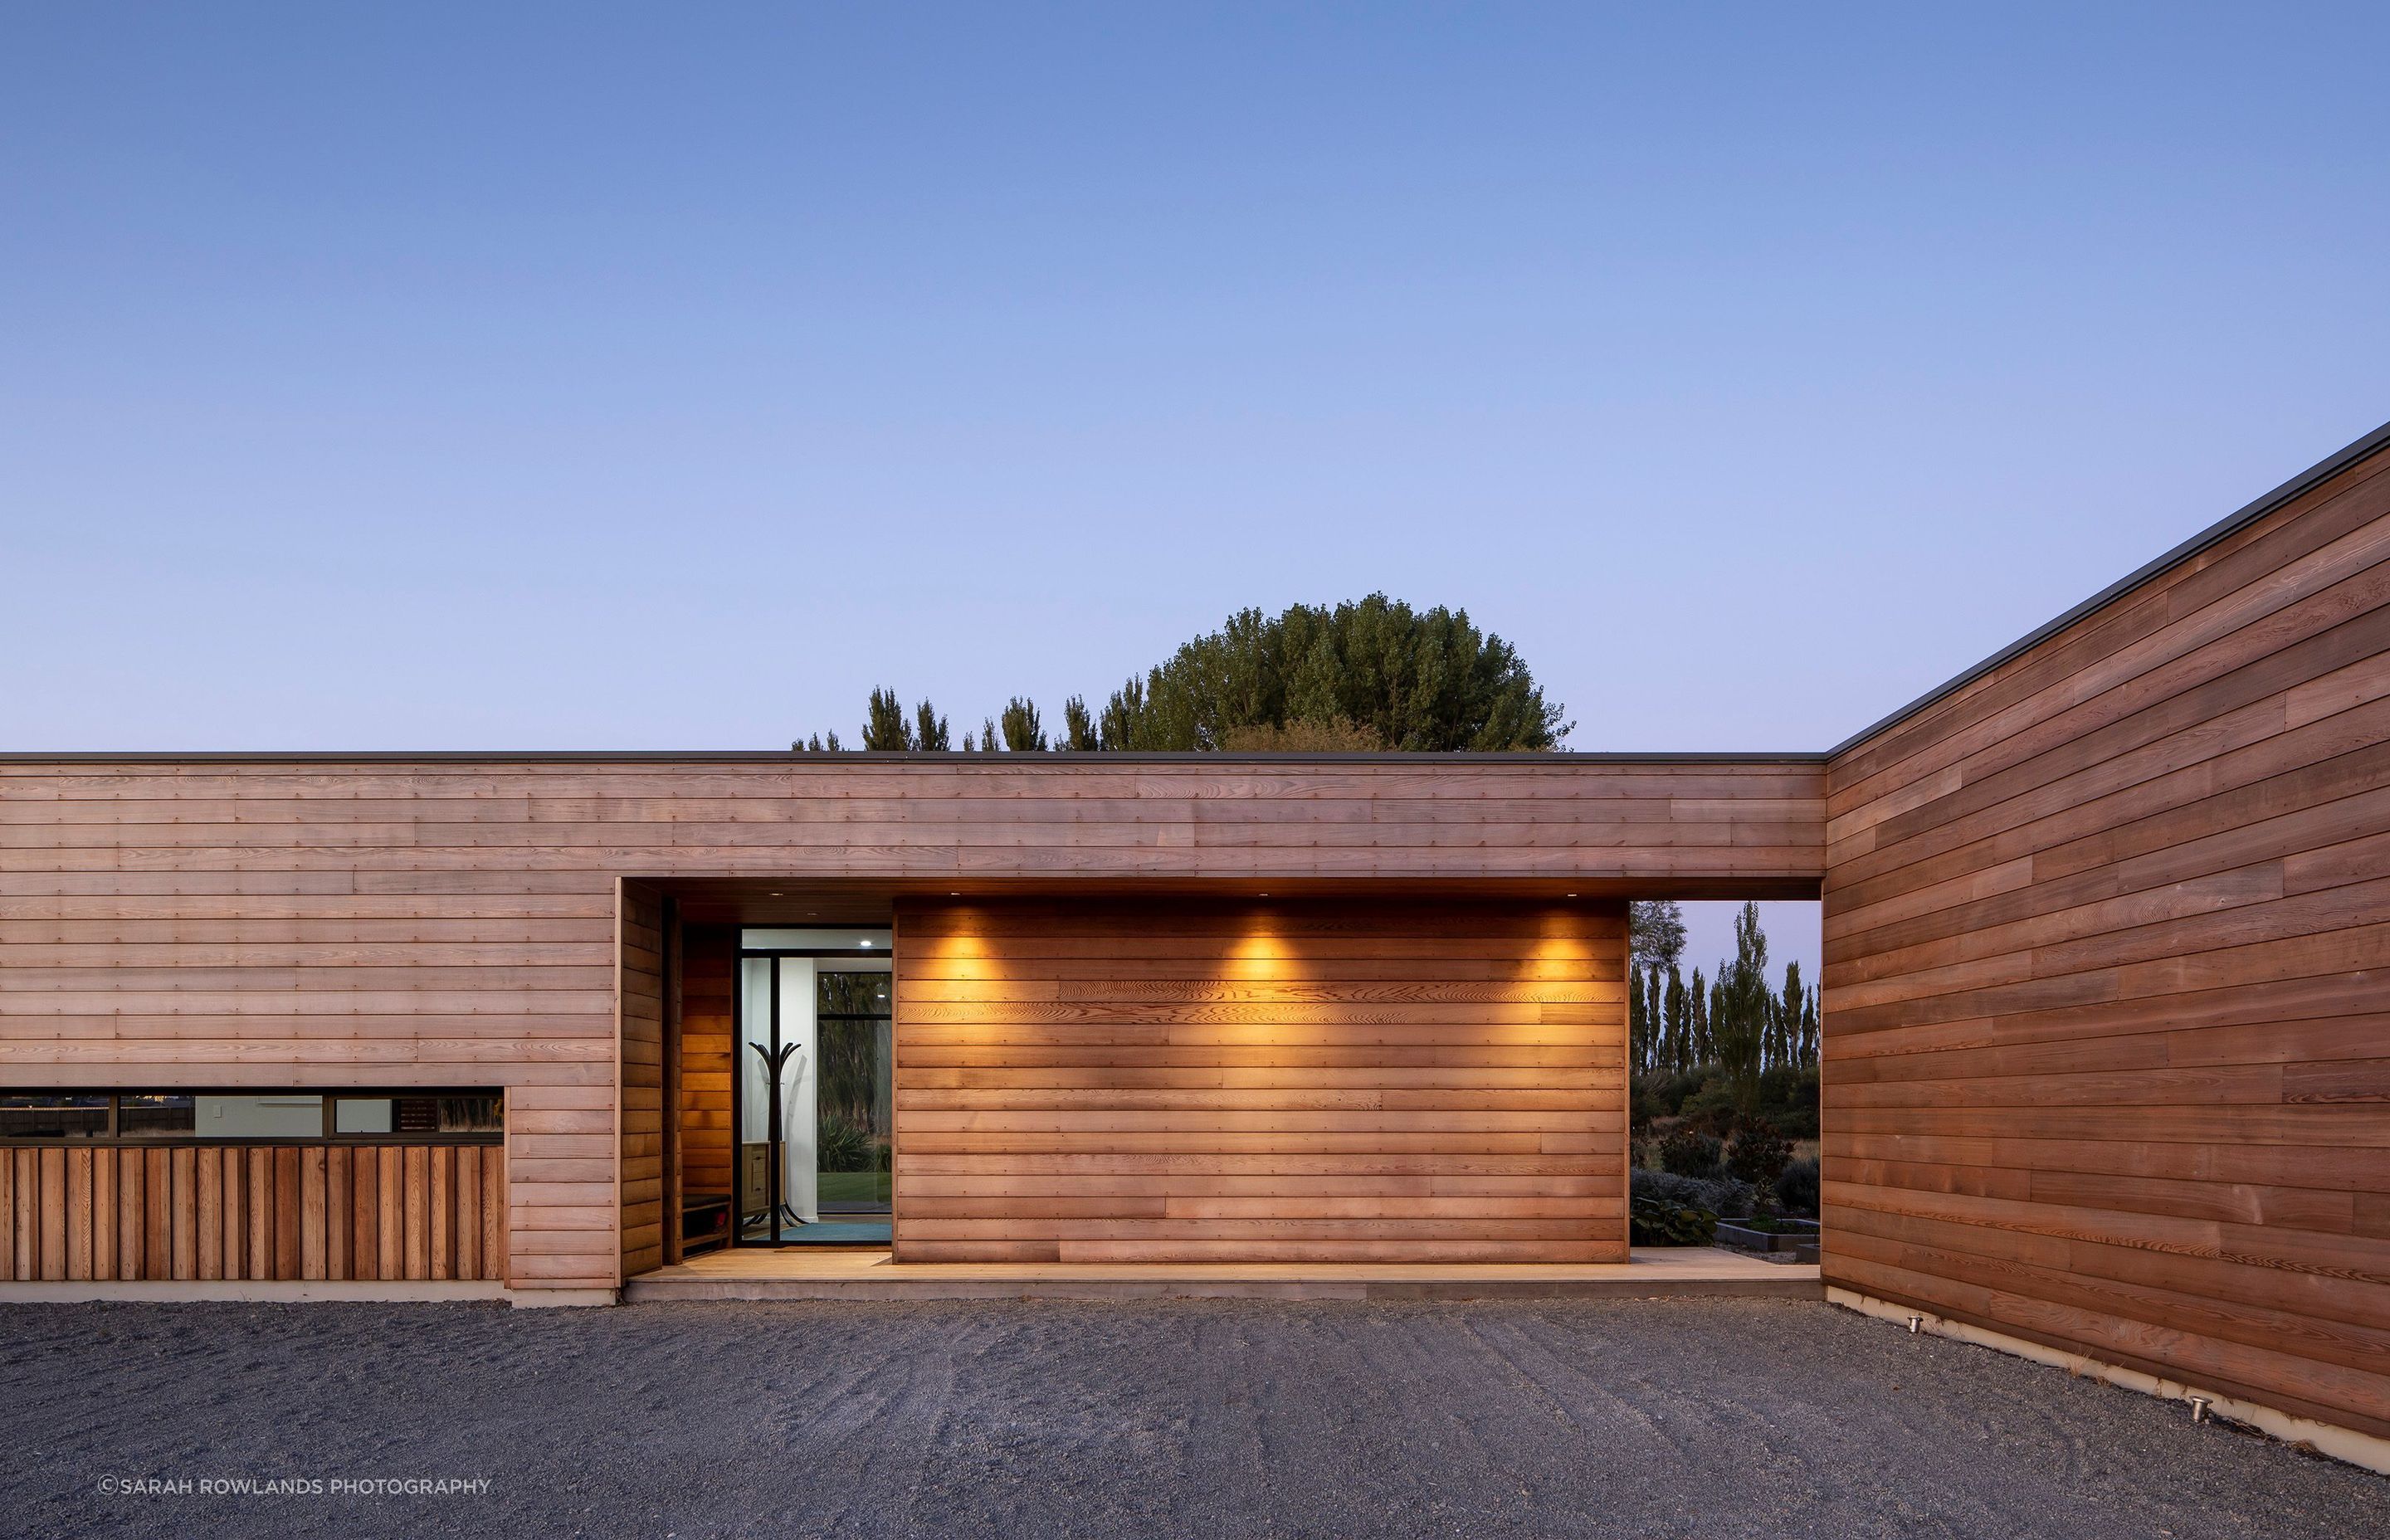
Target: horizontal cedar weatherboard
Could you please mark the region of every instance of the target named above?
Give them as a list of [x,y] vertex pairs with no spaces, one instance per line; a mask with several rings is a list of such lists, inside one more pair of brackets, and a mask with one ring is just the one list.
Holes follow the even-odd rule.
[[1825,1270],[1831,1283],[2294,1413],[2390,1436],[2390,1022],[2378,971],[2390,960],[2390,473],[2381,453],[2350,466],[1834,757],[1829,771],[1825,928]]
[[[1719,883],[1790,896],[1816,892],[1825,853],[1821,761],[1516,756],[1294,761],[1065,756],[123,757],[0,758],[0,1083],[15,1085],[500,1085],[507,1093],[510,1282],[516,1287],[607,1287],[658,1255],[664,1223],[655,895],[681,878],[867,894],[869,902],[952,882],[1202,889],[1231,879],[1407,885],[1565,882],[1605,894],[1704,892]],[[692,1194],[728,1187],[728,930],[698,914],[687,930],[679,1181]],[[1499,952],[1419,965],[1391,956],[1375,966],[1381,983],[1498,984],[1520,970]],[[1478,1052],[1520,1068],[1544,1046],[1523,1041],[1499,1046],[1388,1043],[1389,1061],[1420,1068],[1431,1053]],[[1170,960],[1158,941],[1150,983],[1204,969],[1201,957]],[[1059,991],[1087,970],[1060,956],[1041,968]]]
[[1222,1262],[1301,1261],[1594,1262],[1625,1260],[1625,905],[1245,901],[1240,903],[906,903],[896,931],[896,1252],[903,1261]]

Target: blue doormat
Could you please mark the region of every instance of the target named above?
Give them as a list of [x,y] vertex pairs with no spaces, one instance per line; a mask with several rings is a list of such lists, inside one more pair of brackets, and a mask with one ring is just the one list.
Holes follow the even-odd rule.
[[783,1226],[777,1238],[785,1243],[850,1245],[890,1245],[893,1238],[891,1223],[885,1219],[874,1221],[826,1220],[812,1224]]

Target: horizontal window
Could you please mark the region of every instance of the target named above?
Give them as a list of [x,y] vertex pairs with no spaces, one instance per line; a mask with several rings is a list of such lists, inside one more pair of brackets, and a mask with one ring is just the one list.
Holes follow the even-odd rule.
[[504,1132],[502,1094],[488,1089],[410,1091],[93,1091],[0,1093],[0,1142],[110,1142],[145,1144],[205,1142],[495,1143]]
[[0,1137],[54,1140],[103,1138],[110,1133],[110,1097],[104,1095],[33,1093],[0,1095]]

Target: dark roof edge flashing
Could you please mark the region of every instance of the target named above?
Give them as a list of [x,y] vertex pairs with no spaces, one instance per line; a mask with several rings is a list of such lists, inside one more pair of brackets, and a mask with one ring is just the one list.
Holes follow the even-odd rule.
[[1972,684],[2030,648],[2371,456],[2390,446],[2390,422],[2369,433],[1959,674],[1825,751],[1827,759],[1836,758]]

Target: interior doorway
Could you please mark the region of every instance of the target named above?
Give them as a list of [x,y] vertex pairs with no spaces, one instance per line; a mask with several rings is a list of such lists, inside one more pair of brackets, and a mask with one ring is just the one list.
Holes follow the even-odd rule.
[[733,1079],[735,1245],[888,1247],[893,1236],[893,1017],[890,930],[748,928],[740,933],[734,1027],[738,1068]]

